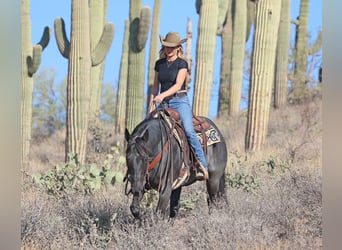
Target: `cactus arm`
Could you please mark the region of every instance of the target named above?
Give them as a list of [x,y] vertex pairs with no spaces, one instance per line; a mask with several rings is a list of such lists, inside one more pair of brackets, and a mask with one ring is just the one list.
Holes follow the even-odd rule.
[[300,22],[299,19],[294,19],[296,20],[291,20],[291,23],[295,25],[299,25]]
[[321,48],[322,44],[322,30],[320,30],[316,40],[315,42],[309,50],[309,54],[314,54],[318,52]]
[[91,56],[92,62],[92,66],[95,66],[101,63],[104,59],[111,45],[114,36],[114,32],[115,28],[113,23],[105,23],[103,31],[101,37],[99,41],[92,52]]
[[49,26],[46,26],[44,29],[43,34],[39,43],[37,44],[41,45],[43,51],[46,48],[50,40],[50,38],[51,30]]
[[63,19],[63,18],[58,17],[60,18],[56,18],[54,23],[55,31],[56,43],[57,41],[58,48],[63,57],[67,58],[67,59],[69,58],[70,48],[70,43],[66,35],[65,27],[65,23]]
[[149,32],[151,21],[151,9],[148,7],[143,7],[140,12],[140,19],[138,28],[137,41],[137,48],[140,52],[145,47]]
[[198,14],[200,14],[200,10],[202,5],[202,0],[196,0],[195,5],[197,15]]
[[42,51],[45,49],[49,42],[50,38],[50,27],[48,26],[47,25],[44,29],[43,34],[41,38],[40,42],[34,45],[33,46],[32,52],[32,56],[28,56],[27,59],[27,61],[28,73],[30,77],[33,76],[34,73],[36,73],[40,65],[41,61]]
[[225,0],[219,0],[218,3],[218,16],[217,31],[217,35],[221,35],[223,29],[224,21],[225,21],[228,7],[229,1]]
[[41,62],[42,45],[37,44],[33,46],[32,57],[30,56],[27,57],[27,62],[28,72],[29,76],[33,76],[34,72],[35,74]]

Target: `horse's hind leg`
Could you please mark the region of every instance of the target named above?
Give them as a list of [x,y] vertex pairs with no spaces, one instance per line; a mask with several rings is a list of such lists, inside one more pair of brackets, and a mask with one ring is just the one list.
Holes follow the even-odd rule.
[[220,198],[224,198],[225,201],[227,201],[225,195],[225,179],[224,174],[219,177],[220,176],[211,176],[209,180],[206,183],[208,195],[207,203],[208,201],[209,211],[213,205],[217,206],[219,204],[217,204]]

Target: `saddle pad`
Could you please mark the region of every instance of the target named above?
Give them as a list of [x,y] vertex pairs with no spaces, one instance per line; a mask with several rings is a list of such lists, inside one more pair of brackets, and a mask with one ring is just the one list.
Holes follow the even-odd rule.
[[[213,127],[212,126],[207,130],[205,132],[207,139],[207,146],[212,145],[221,141],[220,137],[217,130]],[[202,139],[203,134],[201,133],[197,133],[198,138],[200,141],[203,146],[203,137]]]
[[[205,131],[205,132],[207,139],[207,146],[212,145],[221,141],[220,137],[217,130],[212,126],[210,128]],[[164,119],[167,123],[170,128],[172,127],[171,123],[171,118],[163,112],[159,112],[159,113]],[[180,145],[182,145],[182,141],[180,138],[176,129],[173,129],[173,133]],[[200,132],[196,134],[201,144],[203,145],[202,133]]]

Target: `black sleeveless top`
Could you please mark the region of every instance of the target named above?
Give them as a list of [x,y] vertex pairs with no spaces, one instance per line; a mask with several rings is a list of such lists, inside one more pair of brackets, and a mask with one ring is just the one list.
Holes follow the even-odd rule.
[[[178,57],[173,61],[168,63],[166,58],[162,58],[156,61],[155,66],[155,71],[158,72],[158,79],[160,83],[161,89],[160,91],[161,93],[167,90],[173,85],[175,84],[179,69],[185,68],[188,69],[188,62],[183,59]],[[181,90],[185,90],[185,79],[181,89]]]

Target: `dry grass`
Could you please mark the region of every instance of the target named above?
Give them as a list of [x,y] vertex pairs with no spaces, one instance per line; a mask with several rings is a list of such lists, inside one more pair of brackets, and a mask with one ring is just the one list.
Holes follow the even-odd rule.
[[[206,203],[205,186],[203,182],[184,188],[181,197],[181,209],[177,218],[171,221],[161,219],[154,211],[154,206],[144,208],[141,221],[134,220],[128,208],[132,198],[124,196],[124,185],[120,184],[104,189],[93,196],[77,194],[59,200],[47,194],[33,185],[29,177],[25,177],[22,194],[21,237],[22,249],[322,249],[322,145],[321,100],[293,106],[283,111],[271,111],[268,142],[263,150],[255,153],[245,153],[243,144],[246,118],[242,116],[229,121],[217,121],[227,140],[229,147],[229,161],[227,165],[227,182],[232,174],[244,174],[255,179],[257,185],[247,191],[243,188],[227,188],[228,204],[222,204],[223,208],[213,209],[209,215]],[[56,162],[63,161],[63,133],[34,146],[32,157],[33,165],[28,174],[46,169]],[[249,183],[244,183],[245,187],[251,187]]]

